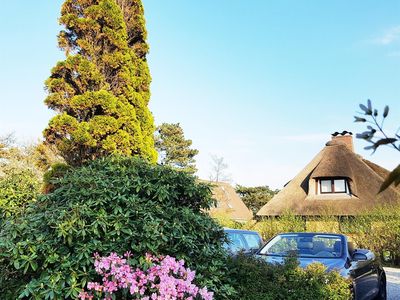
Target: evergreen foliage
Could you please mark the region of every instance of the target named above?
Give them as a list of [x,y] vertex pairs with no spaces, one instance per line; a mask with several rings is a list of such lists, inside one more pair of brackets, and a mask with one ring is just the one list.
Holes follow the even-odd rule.
[[174,124],[164,123],[157,128],[156,143],[156,149],[158,150],[161,157],[161,164],[170,166],[178,170],[181,170],[191,174],[194,174],[197,170],[195,165],[195,161],[194,156],[198,154],[198,150],[190,148],[192,144],[192,141],[188,139],[185,139],[183,130],[179,123]]
[[127,36],[128,46],[132,48],[137,56],[142,59],[144,59],[149,50],[148,44],[146,43],[147,33],[145,26],[144,11],[141,1],[135,0],[115,0],[121,9],[127,29]]
[[153,118],[148,108],[150,94],[149,87],[151,79],[145,56],[148,50],[145,41],[146,34],[144,29],[143,10],[140,0],[130,1],[118,1],[120,5],[124,5],[122,10],[115,0],[66,0],[62,7],[60,22],[66,28],[59,33],[59,47],[65,51],[67,56],[65,60],[58,63],[52,70],[50,78],[45,82],[48,93],[45,103],[58,113],[50,122],[44,133],[47,142],[56,146],[68,164],[75,166],[90,160],[110,154],[118,154],[130,156],[137,155],[155,163],[158,154],[154,148],[154,129]]
[[255,214],[270,200],[271,200],[273,196],[279,192],[279,190],[272,190],[267,186],[249,187],[245,187],[237,184],[236,189],[236,193],[238,193],[242,200],[249,209]]
[[198,183],[194,177],[167,167],[154,165],[137,158],[122,158],[109,157],[96,160],[82,167],[69,170],[57,184],[58,188],[51,193],[42,196],[27,209],[23,217],[7,222],[0,232],[0,293],[3,299],[14,299],[18,296],[39,299],[75,299],[86,283],[98,279],[92,267],[94,260],[92,255],[96,252],[103,256],[115,251],[119,256],[129,250],[137,259],[132,262],[139,267],[146,252],[165,255],[169,254],[184,260],[190,268],[196,270],[196,284],[207,287],[218,295],[218,299],[228,299],[232,289],[226,282],[226,254],[222,245],[225,240],[224,231],[203,210],[208,209],[213,202],[209,185]]

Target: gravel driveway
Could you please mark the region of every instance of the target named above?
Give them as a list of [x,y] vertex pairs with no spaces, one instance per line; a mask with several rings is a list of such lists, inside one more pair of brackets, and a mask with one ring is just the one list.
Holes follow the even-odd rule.
[[385,269],[387,280],[387,286],[388,300],[396,300],[400,299],[400,269],[396,268],[392,268],[387,267],[383,268]]

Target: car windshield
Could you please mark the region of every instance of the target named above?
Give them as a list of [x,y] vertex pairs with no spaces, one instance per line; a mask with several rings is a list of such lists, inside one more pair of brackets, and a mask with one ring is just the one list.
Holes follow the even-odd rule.
[[343,242],[341,237],[336,235],[318,234],[283,234],[277,236],[270,241],[260,250],[259,254],[263,255],[282,256],[294,255],[300,257],[329,258],[336,258],[341,257],[342,254]]

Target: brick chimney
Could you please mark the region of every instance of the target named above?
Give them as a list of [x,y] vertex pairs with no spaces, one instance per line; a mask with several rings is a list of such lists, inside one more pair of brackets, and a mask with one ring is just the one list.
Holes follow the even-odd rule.
[[336,132],[332,134],[332,141],[336,143],[337,142],[345,144],[347,148],[353,152],[354,152],[354,150],[352,132],[344,131],[340,133],[338,132]]

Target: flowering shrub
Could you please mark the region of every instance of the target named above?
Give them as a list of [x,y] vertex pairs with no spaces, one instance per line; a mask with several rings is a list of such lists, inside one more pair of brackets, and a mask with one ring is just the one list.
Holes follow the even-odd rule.
[[[128,252],[124,254],[125,259],[112,252],[108,257],[102,257],[95,253],[95,268],[97,273],[102,276],[102,283],[94,282],[89,282],[86,287],[90,291],[94,291],[95,295],[99,297],[103,296],[105,300],[113,299],[111,296],[120,291],[125,294],[131,294],[133,299],[152,300],[177,300],[181,299],[194,300],[196,299],[213,300],[213,293],[208,291],[206,287],[201,289],[192,283],[196,272],[184,267],[184,260],[177,260],[173,257],[167,256],[153,256],[146,253],[145,267],[142,269],[138,268],[134,269],[129,265],[128,261],[131,254]],[[94,295],[91,292],[83,291],[78,295],[81,300],[89,299],[93,299]]]
[[[0,234],[0,300],[31,299],[77,299],[79,294],[88,282],[97,280],[99,276],[93,267],[93,252],[108,254],[114,252],[121,254],[129,248],[136,254],[129,261],[130,266],[142,268],[144,264],[138,259],[148,253],[171,253],[184,260],[187,267],[196,270],[196,284],[202,287],[207,286],[218,300],[230,300],[235,292],[227,275],[227,256],[222,244],[225,240],[223,229],[214,222],[205,211],[213,204],[210,187],[183,172],[175,171],[167,167],[155,165],[136,158],[108,157],[75,169],[71,169],[60,179],[53,182],[55,189],[45,195],[39,196],[36,202],[29,204],[23,215],[18,215],[15,221],[2,223]],[[116,299],[133,298],[120,292]]]

